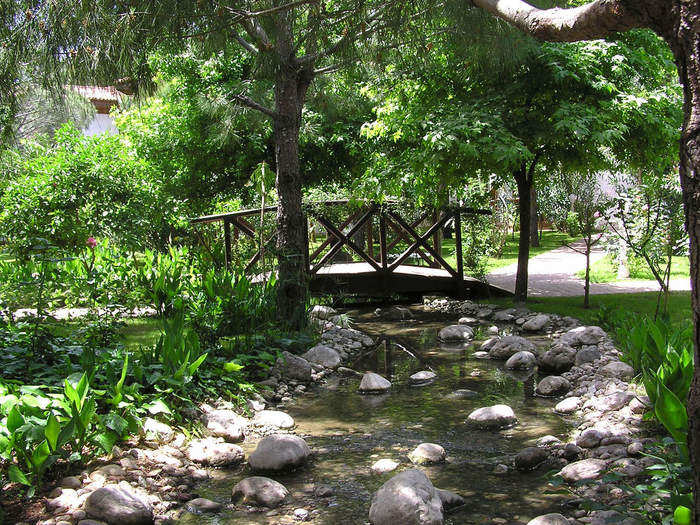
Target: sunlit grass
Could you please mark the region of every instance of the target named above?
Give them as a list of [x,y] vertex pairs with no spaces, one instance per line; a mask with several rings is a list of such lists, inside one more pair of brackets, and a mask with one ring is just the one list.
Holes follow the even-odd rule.
[[[582,296],[570,297],[538,297],[529,299],[526,306],[533,311],[558,314],[564,316],[570,316],[580,319],[583,323],[595,324],[600,307],[604,306],[637,315],[653,317],[655,315],[658,296],[656,292],[590,295],[591,307],[587,309],[583,308],[583,300]],[[690,292],[686,291],[670,292],[669,299],[669,315],[673,323],[691,320]],[[489,302],[506,306],[512,304],[512,299],[494,299]]]
[[[611,255],[607,255],[591,265],[591,282],[600,283],[619,281],[617,274],[617,266]],[[689,278],[689,258],[686,256],[672,256],[671,273],[671,279],[678,278]],[[653,275],[646,265],[638,264],[630,269],[630,279],[655,280]],[[581,278],[585,278],[585,271],[576,272],[577,277]]]

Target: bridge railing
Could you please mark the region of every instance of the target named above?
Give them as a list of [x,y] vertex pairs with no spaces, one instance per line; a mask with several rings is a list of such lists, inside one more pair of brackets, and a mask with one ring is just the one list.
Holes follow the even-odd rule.
[[[392,273],[402,266],[424,266],[445,271],[459,283],[464,279],[462,225],[464,217],[491,214],[489,210],[458,206],[439,208],[411,209],[400,203],[351,203],[346,200],[307,203],[304,208],[307,216],[307,242],[305,257],[308,274],[312,277],[331,264],[356,262],[364,263],[377,273]],[[251,274],[264,256],[274,254],[276,237],[273,227],[265,231],[263,216],[276,212],[277,206],[250,209],[199,217],[191,220],[192,224],[223,223],[225,265],[232,263],[232,244],[247,239],[254,247],[243,267],[246,272]],[[442,234],[447,229],[454,232],[454,264],[449,263],[442,251]],[[326,235],[320,235],[319,229]]]

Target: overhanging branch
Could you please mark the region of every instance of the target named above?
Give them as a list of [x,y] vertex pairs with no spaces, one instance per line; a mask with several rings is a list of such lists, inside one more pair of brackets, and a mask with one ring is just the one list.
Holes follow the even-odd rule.
[[251,98],[245,95],[241,94],[233,94],[232,97],[234,101],[242,105],[258,111],[274,119],[278,118],[280,115],[273,110],[255,101]]
[[537,39],[551,41],[577,41],[603,38],[614,33],[642,27],[650,27],[650,22],[644,14],[644,0],[639,0],[637,8],[633,10],[627,6],[627,3],[620,0],[597,0],[579,7],[562,9],[561,8],[539,9],[521,0],[470,0],[473,4],[508,22]]

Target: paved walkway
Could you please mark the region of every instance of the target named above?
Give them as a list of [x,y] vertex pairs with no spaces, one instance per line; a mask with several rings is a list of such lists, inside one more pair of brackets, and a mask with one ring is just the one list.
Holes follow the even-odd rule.
[[[528,296],[582,296],[584,292],[584,280],[576,277],[576,273],[585,269],[585,256],[568,247],[564,246],[530,258],[529,265]],[[591,283],[590,294],[596,294],[634,293],[660,290],[657,281],[641,280],[626,280],[617,282],[603,283]],[[487,276],[487,281],[491,284],[505,289],[514,292],[517,263],[492,271]],[[690,290],[690,280],[681,278],[670,280],[670,290],[675,291]],[[604,252],[599,248],[595,248],[591,254],[591,264],[604,257]],[[573,245],[582,250],[585,245],[580,241]]]

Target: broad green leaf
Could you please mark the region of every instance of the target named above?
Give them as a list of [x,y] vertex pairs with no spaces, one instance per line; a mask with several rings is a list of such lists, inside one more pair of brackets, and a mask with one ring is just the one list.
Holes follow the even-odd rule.
[[16,465],[13,464],[8,467],[8,476],[11,481],[25,485],[30,487],[31,483],[26,476]]
[[80,414],[80,420],[84,429],[88,429],[91,422],[96,412],[96,404],[95,399],[91,398],[86,401]]
[[14,406],[9,413],[7,419],[7,428],[10,433],[13,433],[25,423],[25,419],[24,418],[16,406]]
[[69,442],[72,438],[75,430],[75,425],[73,421],[74,420],[70,420],[61,430],[57,439],[57,449],[59,449]]
[[47,441],[52,451],[57,449],[58,438],[60,433],[60,425],[57,419],[52,412],[49,416],[44,432]]
[[680,444],[685,444],[687,439],[688,423],[687,414],[685,406],[674,393],[661,383],[657,384],[658,392],[658,397],[655,406],[655,413],[657,417],[675,440]]
[[107,431],[100,432],[93,438],[102,449],[107,454],[111,452],[116,442],[118,441],[119,437],[115,432],[107,430]]
[[36,447],[32,453],[31,457],[31,461],[35,468],[40,469],[50,455],[50,451],[48,443],[45,439]]

